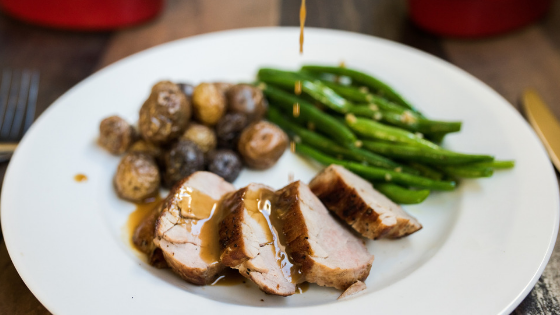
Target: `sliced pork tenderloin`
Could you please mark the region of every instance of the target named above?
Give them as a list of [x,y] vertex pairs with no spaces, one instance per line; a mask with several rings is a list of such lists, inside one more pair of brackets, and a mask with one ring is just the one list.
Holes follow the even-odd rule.
[[222,206],[227,214],[220,225],[220,241],[222,249],[221,261],[225,265],[238,270],[245,277],[253,281],[263,291],[269,294],[288,296],[295,293],[297,280],[297,274],[287,256],[279,235],[277,231],[281,230],[273,212],[275,207],[277,196],[271,188],[260,184],[251,184],[226,197],[222,201]]
[[149,264],[157,268],[169,268],[163,256],[163,252],[153,242],[155,234],[156,221],[160,214],[163,207],[163,202],[152,209],[140,223],[136,228],[133,234],[132,239],[133,243],[138,250],[147,255],[147,259]]
[[372,239],[384,238],[399,238],[413,233],[423,228],[418,220],[405,212],[401,207],[373,188],[370,183],[342,167],[338,165],[331,165],[322,171],[310,182],[309,186],[327,208],[365,237]]
[[280,218],[283,222],[283,231],[285,238],[287,251],[294,261],[301,266],[301,272],[305,281],[344,290],[356,282],[365,280],[369,274],[374,257],[368,253],[363,241],[335,220],[321,202],[304,183],[297,181],[279,190],[279,197],[277,207]]
[[218,225],[222,218],[219,200],[226,194],[235,190],[232,185],[213,173],[207,172],[196,172],[181,181],[172,189],[163,206],[162,211],[157,220],[156,225],[154,242],[162,251],[165,259],[173,271],[189,282],[199,285],[211,284],[225,267],[219,260],[220,251],[218,239]]

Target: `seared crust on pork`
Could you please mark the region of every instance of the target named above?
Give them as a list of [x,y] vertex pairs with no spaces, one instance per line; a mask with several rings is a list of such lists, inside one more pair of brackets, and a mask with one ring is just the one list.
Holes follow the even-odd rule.
[[157,268],[169,268],[164,258],[161,250],[154,244],[153,239],[154,239],[156,222],[163,207],[163,202],[151,210],[151,211],[140,223],[135,230],[132,239],[136,248],[147,255],[148,263]]
[[304,183],[297,181],[285,187],[279,191],[278,209],[282,212],[281,217],[284,221],[283,232],[287,243],[286,247],[293,260],[301,266],[301,272],[305,281],[344,290],[356,282],[365,280],[369,274],[374,257],[368,253],[363,241],[335,221],[320,201]]
[[313,192],[323,203],[327,208],[365,237],[372,239],[384,238],[399,238],[413,233],[421,229],[422,225],[416,219],[405,212],[402,208],[374,189],[370,183],[340,166],[332,165],[323,170],[310,182],[309,186]]

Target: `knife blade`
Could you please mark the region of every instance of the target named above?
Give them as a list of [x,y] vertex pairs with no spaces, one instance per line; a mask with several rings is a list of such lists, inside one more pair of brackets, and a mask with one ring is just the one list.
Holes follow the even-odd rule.
[[523,93],[522,102],[527,117],[548,152],[550,158],[557,170],[560,170],[560,123],[556,118],[549,108],[540,97],[536,90],[532,89],[528,89]]

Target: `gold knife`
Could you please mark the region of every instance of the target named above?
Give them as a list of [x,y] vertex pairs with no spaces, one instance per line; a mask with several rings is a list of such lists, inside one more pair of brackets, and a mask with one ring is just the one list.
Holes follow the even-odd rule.
[[527,89],[523,94],[522,100],[527,118],[541,140],[548,152],[550,158],[556,168],[560,171],[560,123],[534,89]]

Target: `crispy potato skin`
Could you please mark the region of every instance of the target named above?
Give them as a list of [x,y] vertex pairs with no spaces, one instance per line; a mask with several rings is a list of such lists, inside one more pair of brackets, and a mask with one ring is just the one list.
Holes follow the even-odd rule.
[[100,124],[100,135],[98,139],[99,146],[100,145],[111,153],[117,155],[124,153],[137,138],[136,132],[132,126],[124,119],[118,116],[111,116],[102,120]]
[[238,151],[241,155],[246,165],[251,168],[261,170],[269,168],[275,164],[282,155],[286,149],[288,144],[288,137],[282,130],[275,125],[266,121],[260,121],[249,126],[243,131],[240,137],[238,145]]
[[151,156],[155,158],[156,160],[160,158],[163,152],[163,151],[160,147],[153,144],[142,139],[140,139],[132,144],[129,148],[127,152],[132,152],[143,153]]
[[163,179],[163,183],[165,187],[170,188],[184,178],[196,172],[204,169],[205,162],[204,155],[198,146],[190,140],[180,140],[172,145],[168,150],[163,153],[161,160],[164,170],[162,175]]
[[218,85],[211,83],[202,83],[194,88],[192,99],[193,97],[193,105],[194,115],[197,121],[208,126],[214,126],[226,112],[226,98],[224,93]]
[[143,153],[137,153],[127,153],[122,159],[118,166],[116,174],[114,178],[114,185],[119,196],[124,199],[135,202],[140,202],[155,195],[158,191],[160,186],[160,172],[153,157]]
[[265,114],[268,107],[266,100],[261,90],[253,86],[246,84],[237,84],[230,88],[227,93],[229,112],[236,113],[240,113],[246,115],[250,122],[255,122],[261,120]]
[[217,141],[216,134],[214,130],[206,126],[200,124],[190,123],[187,129],[181,137],[181,139],[188,140],[192,141],[200,148],[203,153],[207,153],[215,149],[217,145]]
[[159,145],[168,143],[177,138],[183,133],[186,128],[191,116],[191,106],[186,96],[175,83],[167,81],[162,81],[153,86],[152,90],[149,97],[145,102],[140,110],[139,125],[140,132],[142,136],[146,141]]

